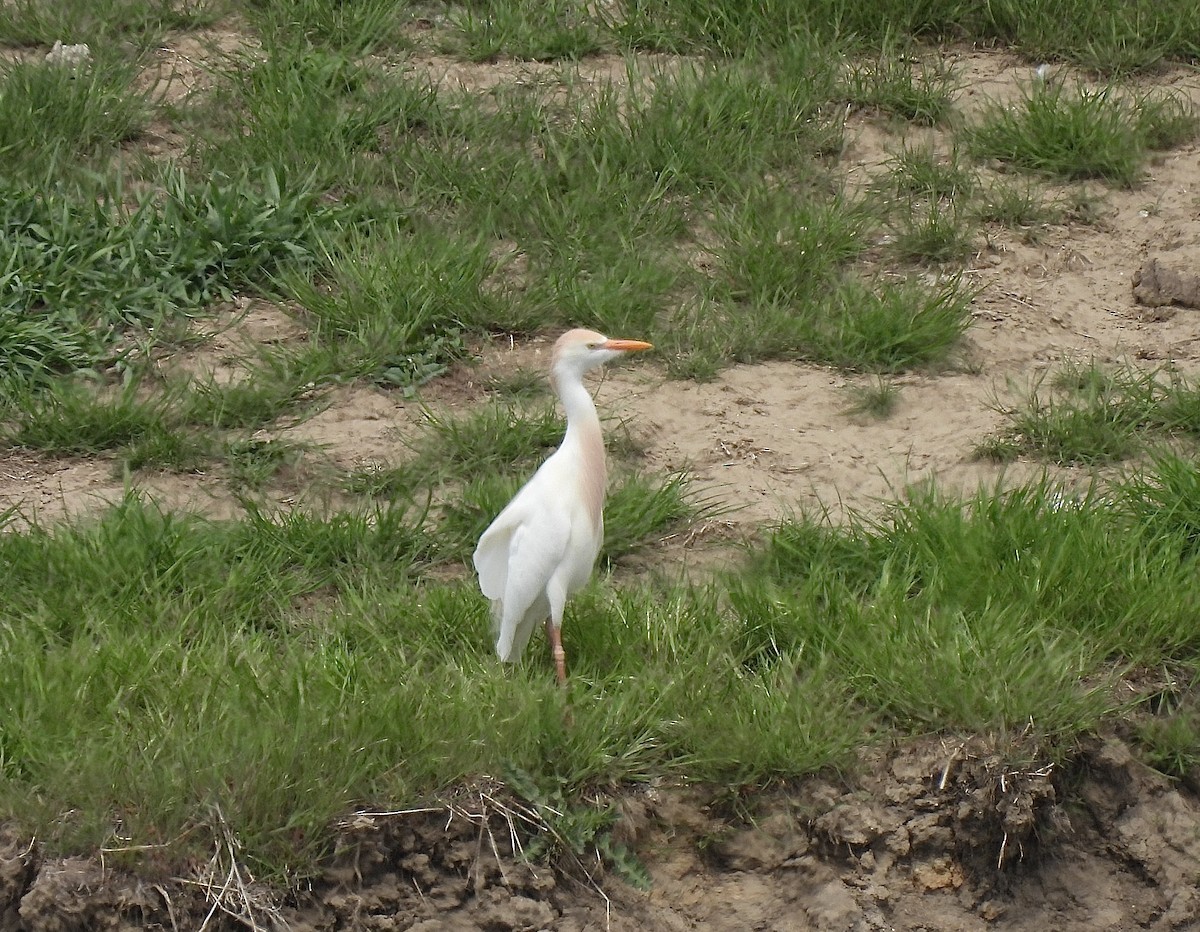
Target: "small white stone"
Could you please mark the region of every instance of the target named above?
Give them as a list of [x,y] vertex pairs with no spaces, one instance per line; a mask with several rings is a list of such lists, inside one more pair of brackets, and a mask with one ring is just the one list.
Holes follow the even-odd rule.
[[49,64],[75,67],[91,59],[90,47],[85,43],[69,45],[64,45],[60,39],[54,43],[53,49],[45,55],[45,61]]

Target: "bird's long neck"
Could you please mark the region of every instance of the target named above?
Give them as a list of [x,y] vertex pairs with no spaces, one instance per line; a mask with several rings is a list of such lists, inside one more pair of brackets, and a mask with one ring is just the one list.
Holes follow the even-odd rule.
[[606,474],[605,451],[599,418],[592,397],[577,375],[554,373],[553,382],[566,416],[567,428],[561,448],[578,450],[580,488],[585,506],[594,523],[600,522],[605,492]]

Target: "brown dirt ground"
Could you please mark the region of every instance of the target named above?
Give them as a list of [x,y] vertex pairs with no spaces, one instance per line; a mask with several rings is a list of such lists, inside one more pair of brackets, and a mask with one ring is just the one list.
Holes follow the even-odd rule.
[[[1193,783],[1174,784],[1135,761],[1121,740],[1111,737],[1084,749],[1068,772],[1050,766],[1010,772],[982,740],[919,739],[863,752],[862,771],[852,778],[821,777],[742,798],[708,788],[654,787],[621,798],[618,832],[648,869],[653,886],[642,893],[585,858],[534,871],[513,855],[524,829],[511,808],[478,788],[436,811],[352,817],[340,830],[339,852],[323,875],[289,896],[227,881],[223,860],[187,879],[128,873],[102,858],[49,860],[31,840],[0,837],[0,928],[26,930],[291,928],[299,930],[753,929],[757,930],[1200,929],[1200,807]],[[1200,254],[1200,146],[1192,144],[1157,157],[1137,189],[1105,191],[1100,221],[1055,226],[1034,237],[994,228],[966,274],[981,289],[959,370],[899,377],[900,408],[884,422],[844,414],[848,388],[866,380],[812,364],[778,363],[732,368],[706,384],[670,380],[649,360],[610,373],[597,392],[602,410],[629,419],[655,468],[687,468],[735,509],[713,527],[692,529],[670,555],[683,561],[708,541],[747,536],[794,509],[869,509],[925,480],[964,490],[1003,479],[1000,468],[972,459],[971,450],[1000,424],[991,402],[1068,359],[1173,361],[1193,373],[1200,348],[1200,310],[1140,307],[1133,296],[1134,275],[1152,257],[1172,269],[1194,269]],[[420,399],[360,386],[337,389],[314,416],[277,428],[280,435],[320,446],[340,469],[398,462],[426,405],[454,410],[482,399],[490,373],[545,365],[549,338],[478,346],[478,360],[428,385]],[[87,512],[123,494],[124,482],[106,461],[49,459],[9,450],[0,455],[0,503],[16,503],[45,522]],[[242,343],[292,341],[300,331],[282,308],[245,301],[214,319],[219,336],[162,364],[236,380]],[[1004,99],[1032,75],[1032,66],[1003,53],[950,52],[964,79],[958,108],[967,115],[985,99]],[[205,475],[147,475],[133,481],[170,506],[228,516],[237,509],[225,488]],[[896,126],[870,114],[848,120],[846,155],[854,182],[865,183],[901,145]],[[559,66],[463,64],[431,55],[412,61],[442,81],[480,90],[503,80],[539,80]],[[235,50],[238,37],[218,33],[166,43],[159,64],[179,71],[169,97],[205,90],[205,42]],[[1180,70],[1151,79],[1200,103],[1200,77]],[[623,64],[601,59],[585,64],[582,81],[621,80]],[[180,142],[166,126],[151,143],[169,154]],[[304,488],[272,491],[279,502],[304,501]],[[1041,467],[1024,463],[1008,468],[1008,478],[1040,473]],[[1067,482],[1087,482],[1091,474],[1062,469]]]

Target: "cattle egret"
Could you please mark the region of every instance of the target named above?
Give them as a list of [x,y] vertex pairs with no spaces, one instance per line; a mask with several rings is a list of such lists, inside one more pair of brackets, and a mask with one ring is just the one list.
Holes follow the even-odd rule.
[[567,425],[561,446],[544,462],[481,536],[473,560],[483,594],[490,599],[497,654],[504,663],[518,661],[537,623],[544,620],[560,686],[566,684],[565,659],[560,634],[566,600],[588,581],[603,540],[603,507],[606,479],[605,451],[600,423],[592,397],[582,381],[585,373],[627,353],[651,349],[647,342],[610,339],[593,331],[577,328],[562,335],[554,345],[550,379],[565,412]]

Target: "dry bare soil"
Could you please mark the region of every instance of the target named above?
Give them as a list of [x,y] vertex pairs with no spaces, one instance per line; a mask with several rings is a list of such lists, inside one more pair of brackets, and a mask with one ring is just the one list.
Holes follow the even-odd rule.
[[[125,870],[102,858],[43,860],[28,839],[0,841],[0,928],[30,930],[283,928],[322,930],[753,929],[757,930],[1200,929],[1200,801],[1191,782],[1173,783],[1137,761],[1115,734],[1084,748],[1072,770],[1009,771],[983,738],[915,738],[899,746],[868,749],[856,776],[825,776],[743,797],[717,788],[653,787],[623,798],[619,833],[649,873],[650,887],[641,891],[588,859],[530,868],[516,853],[526,827],[518,812],[480,785],[436,811],[360,815],[341,826],[338,851],[325,874],[295,893],[272,893],[214,863],[214,888]],[[970,451],[1001,423],[991,403],[1067,360],[1173,362],[1193,374],[1200,345],[1200,310],[1138,303],[1133,278],[1151,258],[1167,269],[1192,271],[1200,258],[1200,148],[1193,144],[1159,157],[1138,188],[1105,191],[1098,221],[1050,227],[1037,239],[997,227],[965,273],[980,289],[960,368],[900,377],[899,410],[884,422],[844,414],[846,387],[868,379],[812,365],[782,362],[729,369],[710,382],[670,381],[652,362],[612,373],[597,390],[601,409],[628,418],[655,466],[690,469],[736,510],[689,532],[655,559],[702,566],[725,553],[720,544],[749,535],[795,508],[867,509],[932,476],[944,487],[968,489],[1000,479],[1000,467],[974,459]],[[279,435],[319,445],[343,469],[398,462],[425,408],[461,409],[482,399],[489,374],[543,364],[553,337],[479,346],[477,360],[428,385],[421,399],[359,386],[336,390],[322,413],[278,428]],[[108,461],[48,459],[13,451],[0,457],[0,502],[18,502],[45,522],[95,508],[124,490]],[[217,323],[229,326],[203,348],[183,351],[163,364],[223,371],[241,341],[286,342],[299,334],[285,310],[253,301],[227,310]],[[965,81],[956,106],[968,115],[981,100],[1009,97],[1032,66],[1004,53],[950,52]],[[169,505],[231,515],[236,507],[227,492],[203,475],[145,475],[134,481]],[[901,142],[888,121],[853,115],[847,129],[851,178],[866,183]],[[480,87],[546,66],[515,64],[473,66],[431,58],[424,63],[445,81]],[[1180,70],[1146,79],[1200,101],[1200,77]],[[163,53],[186,87],[203,79],[189,68],[184,40]],[[585,79],[619,76],[619,66],[596,58],[580,66]],[[279,501],[304,500],[305,488],[284,486],[272,492]],[[1036,463],[1008,466],[1010,477],[1040,472]],[[1091,477],[1061,470],[1068,483]]]

